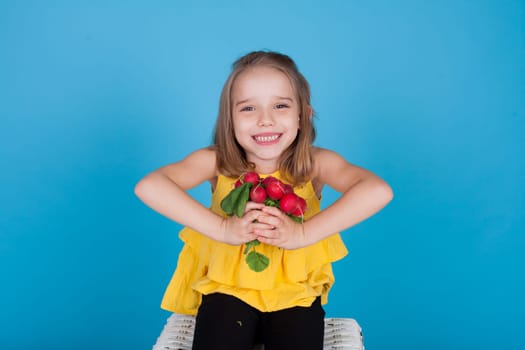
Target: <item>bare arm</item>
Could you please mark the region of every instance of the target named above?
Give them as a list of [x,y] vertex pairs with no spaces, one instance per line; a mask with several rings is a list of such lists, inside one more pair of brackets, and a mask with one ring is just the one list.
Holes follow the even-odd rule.
[[256,216],[256,212],[250,210],[259,209],[252,205],[247,208],[247,214],[241,219],[237,218],[225,219],[210,210],[191,197],[186,191],[206,181],[211,180],[217,176],[215,152],[209,149],[202,149],[197,151],[180,161],[160,168],[147,175],[136,184],[135,193],[144,203],[154,210],[172,220],[197,231],[215,240],[231,244],[239,244],[255,239],[250,225]]
[[389,185],[377,176],[369,171],[351,164],[335,152],[323,149],[316,149],[315,158],[316,170],[315,179],[321,186],[325,184],[341,193],[340,197],[332,204],[301,225],[294,222],[275,208],[264,208],[263,211],[270,215],[266,217],[259,218],[260,221],[276,227],[274,231],[255,231],[260,235],[259,240],[269,244],[273,244],[290,249],[298,248],[313,244],[335,233],[346,229],[355,225],[378,212],[393,198],[393,193]]
[[321,183],[327,185],[342,194],[336,201],[313,217],[304,224],[304,232],[307,242],[316,242],[329,236],[353,226],[375,214],[390,202],[393,197],[393,192],[389,185],[379,177],[367,170],[349,163],[339,155],[331,151],[319,149],[316,156],[317,170],[317,178]]

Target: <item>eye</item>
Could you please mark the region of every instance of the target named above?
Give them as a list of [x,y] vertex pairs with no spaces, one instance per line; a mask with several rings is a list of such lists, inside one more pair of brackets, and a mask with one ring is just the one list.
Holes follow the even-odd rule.
[[255,109],[254,107],[250,106],[244,106],[246,107],[242,107],[240,111],[242,112],[243,111],[249,112],[250,111],[254,111]]
[[276,107],[276,109],[282,109],[289,108],[289,105],[281,103],[282,104],[277,104]]

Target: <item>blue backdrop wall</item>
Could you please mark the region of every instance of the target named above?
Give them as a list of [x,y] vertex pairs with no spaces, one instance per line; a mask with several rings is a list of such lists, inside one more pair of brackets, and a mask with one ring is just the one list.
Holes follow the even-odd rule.
[[[253,49],[274,49],[291,55],[312,85],[313,105],[317,112],[318,145],[338,151],[354,163],[375,171],[392,185],[396,199],[378,215],[342,233],[351,255],[335,265],[337,280],[326,309],[328,316],[356,318],[363,328],[367,349],[525,349],[523,330],[525,283],[524,271],[525,227],[525,1],[261,1],[4,1],[0,3],[0,140],[2,199],[0,203],[0,349],[149,349],[154,342],[169,314],[159,308],[161,296],[175,266],[180,243],[176,234],[181,227],[146,208],[133,194],[133,186],[145,173],[209,144],[221,88],[233,60]],[[202,203],[208,203],[208,186],[191,191]],[[325,206],[335,199],[335,192],[325,193]]]

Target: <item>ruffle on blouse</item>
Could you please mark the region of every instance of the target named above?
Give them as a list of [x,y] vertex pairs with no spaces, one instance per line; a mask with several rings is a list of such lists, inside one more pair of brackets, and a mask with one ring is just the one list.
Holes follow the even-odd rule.
[[270,261],[268,268],[260,272],[251,271],[245,261],[244,246],[234,246],[214,241],[199,233],[185,227],[180,234],[185,245],[179,256],[178,267],[166,291],[162,307],[171,311],[188,314],[195,314],[201,301],[201,295],[217,292],[233,295],[262,311],[273,311],[295,306],[309,306],[317,296],[322,296],[322,302],[326,304],[328,291],[334,282],[331,264],[347,255],[347,250],[339,235],[335,234],[313,245],[301,249],[287,250],[264,244],[257,245],[256,251],[267,256]]

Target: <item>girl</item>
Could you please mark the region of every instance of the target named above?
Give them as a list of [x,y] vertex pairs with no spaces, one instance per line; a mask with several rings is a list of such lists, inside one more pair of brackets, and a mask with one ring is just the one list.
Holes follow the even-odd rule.
[[[184,159],[156,170],[146,176],[136,185],[135,194],[146,204],[159,213],[185,226],[179,235],[185,244],[179,256],[178,265],[162,301],[162,308],[178,313],[197,314],[193,349],[250,349],[256,341],[265,344],[265,349],[323,349],[324,313],[322,306],[334,281],[331,263],[344,257],[347,251],[338,233],[375,214],[393,198],[392,190],[383,180],[366,170],[349,163],[335,152],[312,145],[315,137],[309,85],[289,56],[274,52],[259,51],[247,54],[236,61],[222,91],[213,145],[193,152]],[[277,208],[248,201],[243,217],[228,216],[221,210],[220,202],[233,188],[236,180],[246,172],[258,172],[262,177],[273,176],[292,184],[296,193],[307,200],[307,208],[303,223],[295,222]],[[269,258],[270,264],[264,271],[254,272],[244,261],[245,243],[258,239],[261,243],[257,250]],[[212,203],[210,210],[189,196],[186,191],[206,181],[212,186]],[[342,194],[328,209],[320,210],[321,191],[326,184]]]

